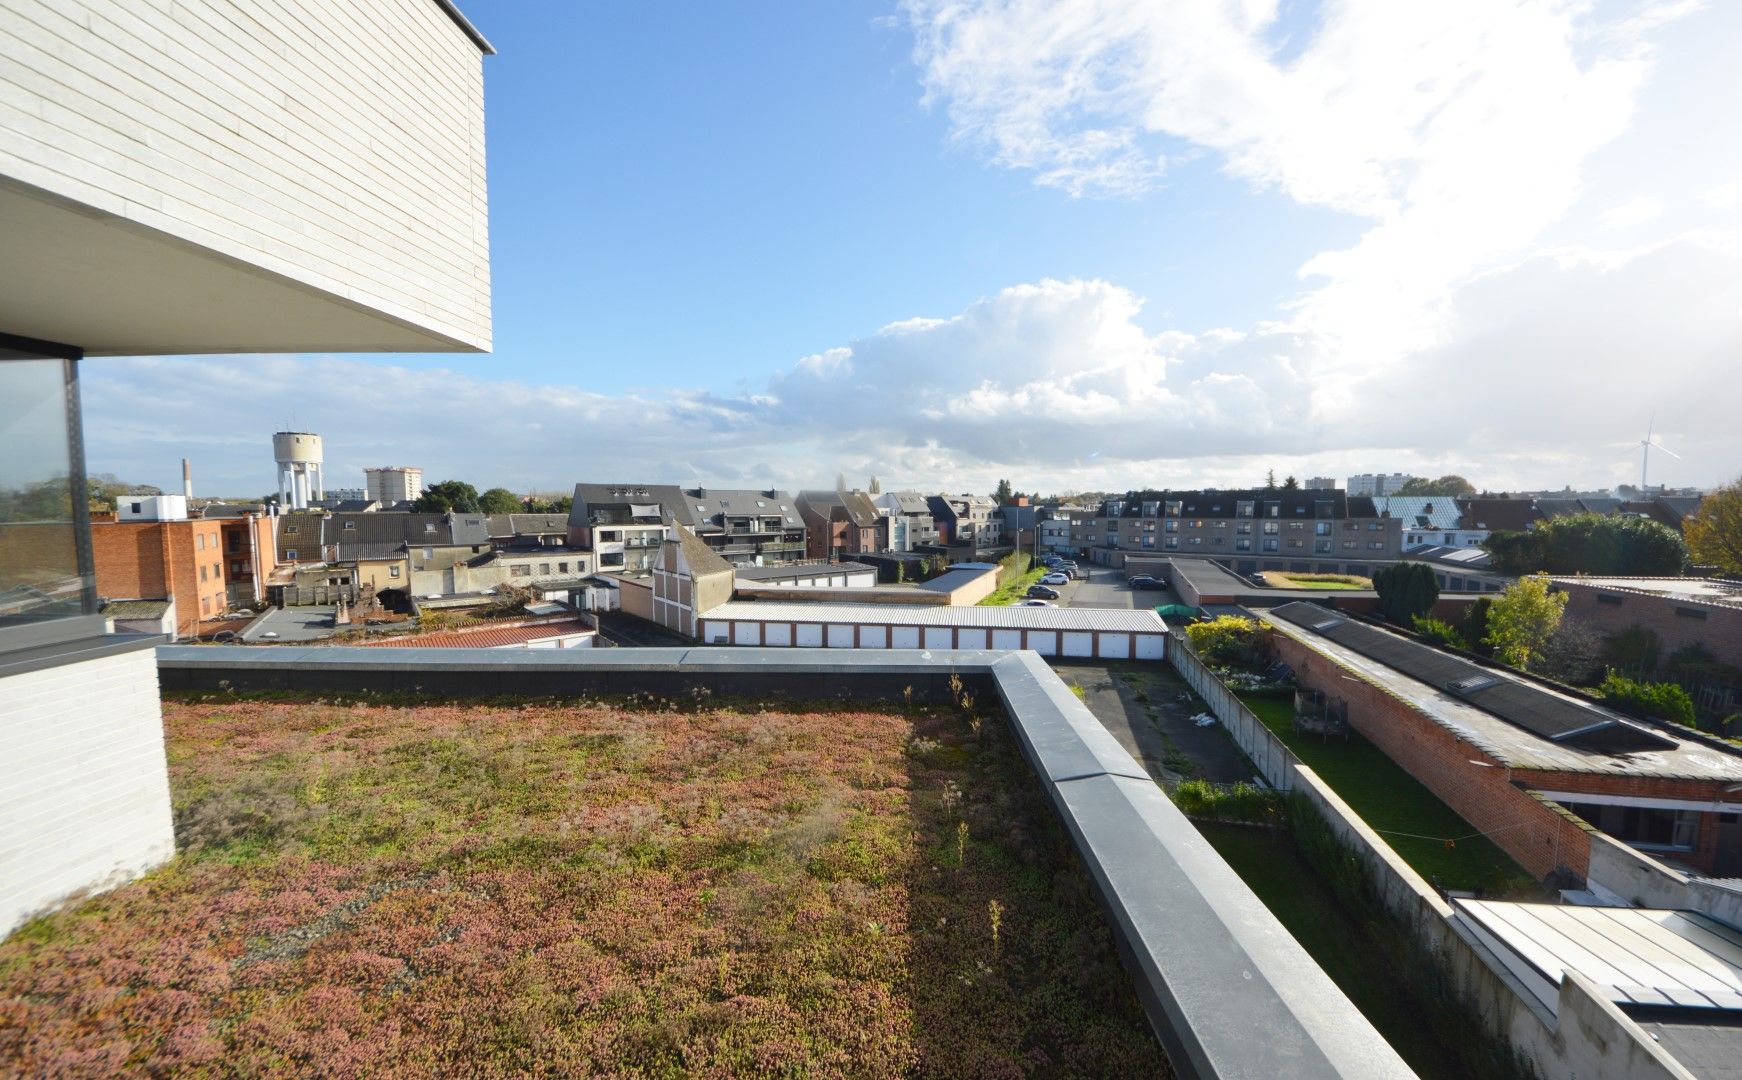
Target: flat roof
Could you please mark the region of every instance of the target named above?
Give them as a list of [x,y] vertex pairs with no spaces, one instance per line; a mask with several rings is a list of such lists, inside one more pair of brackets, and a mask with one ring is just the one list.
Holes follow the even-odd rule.
[[1556,584],[1628,591],[1664,596],[1686,601],[1731,607],[1742,607],[1742,583],[1696,578],[1622,577],[1557,576],[1551,578]]
[[[1742,781],[1742,758],[1695,740],[1680,738],[1668,725],[1651,727],[1674,745],[1620,754],[1553,742],[1464,701],[1445,690],[1409,676],[1385,664],[1263,609],[1256,615],[1269,626],[1345,668],[1402,697],[1431,720],[1511,768],[1534,770],[1735,782]],[[1559,695],[1603,716],[1636,724],[1641,722],[1569,696]],[[1498,679],[1514,678],[1499,669],[1483,669]],[[1327,609],[1326,619],[1343,617]],[[1546,694],[1559,693],[1544,687]]]
[[852,574],[877,573],[877,567],[857,562],[842,562],[838,563],[813,563],[776,566],[734,566],[734,572],[737,577],[756,581],[819,576],[826,576],[839,573]]
[[965,606],[731,601],[701,613],[698,618],[758,622],[827,623],[868,623],[898,625],[1022,629],[1165,633],[1166,626],[1152,610],[1029,607],[1023,606]]
[[[1499,944],[1501,960],[1541,997],[1545,983],[1558,988],[1567,971],[1575,972],[1601,987],[1615,1005],[1707,1010],[1742,1010],[1742,931],[1692,911],[1484,901],[1459,898],[1453,902],[1457,912],[1491,946]],[[1552,1010],[1555,1000],[1543,1001]]]

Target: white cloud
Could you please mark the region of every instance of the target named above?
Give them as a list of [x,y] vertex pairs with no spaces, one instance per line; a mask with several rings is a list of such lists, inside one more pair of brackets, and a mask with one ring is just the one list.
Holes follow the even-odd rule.
[[1600,220],[1605,227],[1615,229],[1631,228],[1661,218],[1665,211],[1664,199],[1654,196],[1639,196],[1612,207],[1600,215]]

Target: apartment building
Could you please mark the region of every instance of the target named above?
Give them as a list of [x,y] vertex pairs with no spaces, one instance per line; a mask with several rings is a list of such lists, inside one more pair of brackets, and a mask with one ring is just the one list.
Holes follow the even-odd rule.
[[1378,515],[1372,499],[1353,497],[1339,491],[1250,489],[1229,491],[1143,491],[1105,500],[1096,515],[1072,520],[1072,542],[1079,552],[1150,552],[1220,559],[1241,574],[1266,569],[1366,574],[1376,565],[1396,561],[1401,555],[1402,522]]
[[806,529],[806,557],[817,561],[844,561],[857,555],[878,553],[887,549],[887,519],[883,517],[869,495],[863,492],[801,491],[796,502]]
[[175,604],[175,636],[195,637],[200,621],[222,614],[228,607],[223,527],[218,520],[189,519],[183,516],[160,520],[138,518],[91,524],[91,539],[97,594],[105,601],[138,600],[168,600]]
[[658,559],[662,543],[678,525],[689,529],[710,549],[730,562],[751,565],[769,565],[806,558],[806,526],[793,497],[782,490],[683,488],[673,485],[578,483],[567,524],[569,546],[594,553],[599,571],[650,571]]
[[396,503],[416,501],[421,495],[424,487],[422,470],[417,467],[365,467],[365,489],[354,497],[390,506]]
[[988,496],[965,494],[956,495],[940,494],[927,497],[927,501],[937,532],[937,543],[946,546],[965,546],[977,551],[998,547],[1004,541],[1004,524],[997,502]]
[[1346,494],[1352,497],[1367,497],[1397,494],[1409,482],[1420,478],[1401,473],[1391,474],[1356,474],[1348,478]]
[[1456,498],[1445,496],[1381,496],[1371,499],[1380,517],[1395,518],[1403,524],[1402,548],[1406,553],[1432,547],[1463,549],[1479,547],[1489,534],[1488,528],[1465,528],[1463,510]]
[[915,492],[887,492],[874,497],[874,503],[886,522],[887,550],[902,553],[914,551],[918,547],[938,544],[938,531],[927,497]]

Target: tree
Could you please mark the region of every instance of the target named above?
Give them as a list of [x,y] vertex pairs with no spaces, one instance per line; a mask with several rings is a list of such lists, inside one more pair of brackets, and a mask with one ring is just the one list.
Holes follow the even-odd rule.
[[447,480],[427,486],[414,505],[414,511],[426,513],[443,513],[447,512],[480,513],[479,497],[475,488],[468,483],[456,480]]
[[1742,479],[1738,479],[1706,496],[1695,513],[1683,524],[1686,543],[1692,558],[1697,563],[1716,566],[1724,573],[1742,576]]
[[1512,575],[1532,573],[1644,576],[1673,576],[1684,572],[1688,558],[1687,547],[1675,531],[1649,519],[1631,516],[1607,516],[1585,513],[1545,521],[1528,533],[1496,531],[1482,543],[1491,556],[1494,569]]
[[1546,540],[1544,533],[1500,530],[1490,533],[1482,542],[1483,549],[1488,552],[1493,570],[1506,575],[1519,576],[1544,570],[1546,560]]
[[1009,504],[1012,499],[1013,491],[1010,482],[1006,479],[1000,479],[994,494],[994,499],[1000,506]]
[[844,472],[838,472],[837,475],[835,490],[838,492],[845,492],[847,489]]
[[1300,486],[1298,480],[1292,474],[1285,478],[1281,488],[1286,491],[1294,491],[1299,490]]
[[1265,490],[1269,491],[1273,491],[1277,490],[1277,485],[1274,473],[1274,469],[1267,470],[1265,485]]
[[1520,578],[1492,601],[1487,614],[1486,642],[1493,646],[1498,660],[1521,669],[1528,669],[1558,627],[1568,599],[1567,594],[1550,592],[1550,579],[1542,573]]
[[881,486],[878,477],[871,475],[868,481],[868,493],[875,495],[881,493]]
[[487,514],[507,514],[523,512],[525,504],[521,498],[512,492],[500,487],[487,490],[477,498],[480,511]]
[[1435,496],[1468,497],[1476,494],[1476,488],[1466,479],[1453,473],[1436,479],[1412,478],[1399,488],[1396,494],[1402,496]]
[[1439,591],[1437,580],[1431,567],[1421,562],[1400,562],[1380,569],[1372,575],[1373,585],[1378,594],[1379,608],[1386,618],[1401,625],[1409,626],[1418,618],[1426,616],[1438,601]]

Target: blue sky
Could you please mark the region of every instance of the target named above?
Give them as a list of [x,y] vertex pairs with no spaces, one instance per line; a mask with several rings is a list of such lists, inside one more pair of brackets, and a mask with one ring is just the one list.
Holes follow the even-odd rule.
[[[1253,483],[1266,472],[1341,475],[1357,471],[1461,472],[1485,487],[1605,486],[1637,477],[1636,441],[1652,415],[1670,448],[1654,478],[1711,485],[1742,471],[1742,430],[1720,394],[1742,368],[1742,119],[1742,79],[1726,48],[1742,36],[1742,6],[1670,0],[1583,4],[1496,0],[1437,9],[1377,0],[1273,3],[1268,0],[905,0],[901,3],[605,5],[469,0],[463,8],[501,52],[485,61],[495,335],[494,355],[254,358],[249,393],[213,403],[199,358],[87,365],[87,425],[92,469],[169,486],[187,453],[205,490],[245,495],[271,486],[268,434],[285,421],[275,400],[344,400],[361,379],[394,379],[403,397],[297,417],[326,436],[329,475],[360,484],[363,465],[404,462],[480,484],[558,490],[584,478],[813,486],[843,473],[927,489],[989,489],[998,478],[1049,491]],[[134,414],[139,401],[186,417],[174,446]]]

